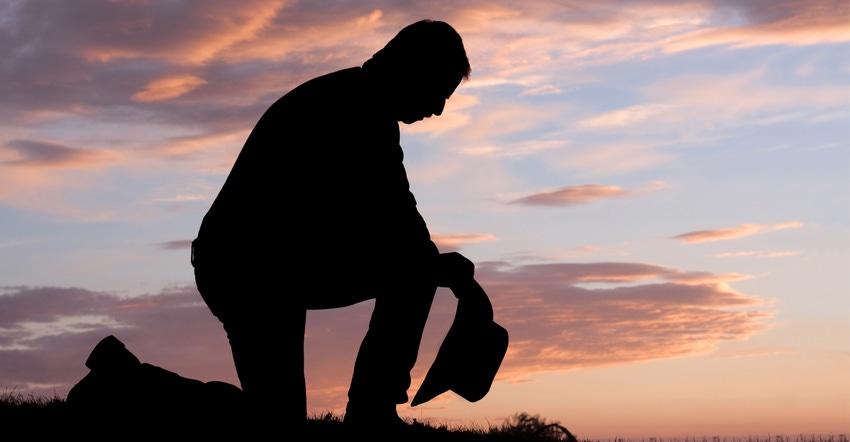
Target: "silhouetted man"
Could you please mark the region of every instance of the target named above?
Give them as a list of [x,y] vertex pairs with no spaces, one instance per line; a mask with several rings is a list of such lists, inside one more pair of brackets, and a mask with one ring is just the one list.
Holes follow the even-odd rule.
[[446,101],[471,71],[460,36],[447,23],[425,20],[408,26],[361,67],[348,68],[308,81],[289,92],[270,107],[252,131],[221,190],[202,223],[192,251],[198,288],[214,315],[224,324],[243,391],[256,406],[255,416],[276,421],[304,421],[306,414],[303,347],[306,310],[343,307],[369,299],[376,299],[372,318],[356,359],[345,418],[347,426],[401,425],[395,405],[407,402],[407,391],[425,324],[437,286],[449,286],[472,278],[473,264],[457,253],[439,254],[409,188],[400,147],[398,121],[408,124],[442,113]]

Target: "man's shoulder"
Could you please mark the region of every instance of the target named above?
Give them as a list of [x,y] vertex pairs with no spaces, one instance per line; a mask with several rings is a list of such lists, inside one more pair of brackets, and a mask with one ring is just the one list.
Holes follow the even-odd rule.
[[352,67],[343,69],[320,76],[315,78],[314,80],[324,79],[328,81],[340,81],[344,80],[355,81],[359,81],[362,79],[363,71],[361,67]]
[[[315,113],[324,113],[342,111],[348,107],[353,107],[362,102],[363,86],[362,70],[359,66],[333,72],[314,78],[303,83],[286,93],[270,106],[266,113],[278,117],[282,115],[309,117]],[[334,103],[330,107],[329,103]]]
[[362,68],[358,67],[351,67],[316,77],[303,83],[286,95],[310,93],[329,93],[341,90],[358,90],[362,84],[363,78]]

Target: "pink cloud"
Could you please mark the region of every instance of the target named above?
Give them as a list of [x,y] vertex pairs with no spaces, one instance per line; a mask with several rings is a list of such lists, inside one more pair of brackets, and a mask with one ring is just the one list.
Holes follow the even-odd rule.
[[179,75],[159,78],[148,83],[143,90],[132,95],[131,99],[135,101],[146,102],[160,101],[178,97],[187,93],[207,83],[207,81],[199,77],[192,75]]
[[[683,272],[666,267],[632,263],[596,263],[537,265],[512,268],[495,265],[480,266],[477,273],[493,297],[497,320],[511,332],[512,344],[502,375],[508,377],[532,372],[586,368],[684,356],[712,351],[723,341],[744,339],[765,327],[764,320],[770,317],[770,313],[753,309],[763,304],[761,300],[731,290],[727,283],[747,276]],[[623,286],[606,289],[583,289],[574,284],[581,280],[624,282],[646,280],[651,278],[658,281],[632,286]]]
[[793,256],[800,254],[799,251],[768,252],[757,251],[745,251],[741,252],[730,252],[714,254],[714,257],[722,258],[733,257],[754,256],[760,258],[771,258]]
[[618,186],[609,186],[594,184],[571,186],[563,187],[553,191],[545,191],[536,193],[510,201],[511,204],[550,206],[568,206],[589,203],[596,200],[612,198],[632,197],[659,190],[670,188],[668,184],[660,181],[656,181],[630,190],[626,190]]
[[[216,379],[237,383],[225,334],[216,318],[211,315],[193,287],[182,287],[163,290],[159,294],[130,298],[121,298],[113,294],[76,288],[42,287],[4,287],[0,299],[0,386],[15,387],[21,392],[32,391],[47,395],[64,394],[89,371],[84,363],[94,345],[110,333],[116,335],[144,362],[149,362],[185,376],[206,380]],[[39,390],[38,385],[50,385],[46,390]]]
[[696,243],[712,241],[735,239],[746,237],[766,232],[791,228],[798,228],[803,227],[803,223],[797,222],[788,222],[774,225],[743,224],[736,227],[705,230],[691,232],[675,236],[673,239],[678,239],[686,243]]
[[617,186],[608,186],[593,184],[583,185],[563,187],[553,191],[540,192],[517,199],[510,203],[514,204],[552,206],[567,206],[579,204],[586,204],[594,200],[617,197],[627,196],[628,192]]
[[[730,290],[728,283],[746,277],[742,275],[687,272],[655,264],[605,262],[580,264],[566,263],[512,267],[505,263],[482,263],[475,273],[490,296],[495,310],[495,319],[509,331],[512,340],[499,379],[516,379],[533,373],[624,364],[710,352],[724,341],[742,340],[765,328],[770,313],[760,310],[762,300]],[[176,287],[136,298],[121,298],[112,294],[72,288],[6,287],[0,297],[0,385],[18,385],[21,392],[50,384],[47,394],[63,394],[87,372],[83,364],[93,345],[108,334],[116,334],[143,362],[149,362],[190,378],[237,382],[225,333],[201,300],[194,287]],[[359,343],[367,328],[373,303],[369,301],[344,309],[309,312],[305,341],[307,382],[311,409],[341,410]],[[453,318],[456,299],[445,290],[439,291],[420,351],[420,362],[413,371],[414,386],[419,385]],[[610,288],[581,288],[586,282],[613,283]]]
[[850,5],[844,0],[813,0],[809,1],[779,1],[769,7],[749,7],[742,5],[741,9],[747,15],[751,22],[742,26],[713,26],[670,39],[665,46],[665,51],[674,52],[716,45],[729,45],[737,48],[780,44],[794,46],[835,43],[850,41],[848,30],[848,20],[850,20]]
[[98,166],[115,159],[116,155],[112,152],[79,148],[53,142],[29,140],[13,140],[6,143],[5,148],[6,153],[0,164],[18,167],[27,167],[42,168],[46,167],[57,168],[76,168]]
[[491,234],[465,233],[463,234],[454,234],[444,235],[432,233],[431,235],[431,239],[438,247],[443,252],[459,250],[462,245],[482,242],[493,241],[497,238]]
[[252,39],[269,26],[277,15],[284,2],[280,0],[249,0],[241,3],[237,9],[227,2],[210,1],[186,7],[174,4],[110,2],[88,2],[84,5],[77,5],[64,11],[67,21],[85,31],[79,34],[75,40],[80,43],[78,51],[89,60],[107,61],[119,58],[158,58],[186,64],[202,63],[240,42]]

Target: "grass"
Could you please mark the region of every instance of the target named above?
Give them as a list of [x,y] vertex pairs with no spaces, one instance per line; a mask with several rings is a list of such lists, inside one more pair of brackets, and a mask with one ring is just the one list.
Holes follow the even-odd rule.
[[[22,440],[8,438],[14,436],[40,440],[57,437],[67,439],[73,436],[81,436],[89,440],[104,440],[141,439],[172,439],[181,438],[198,439],[204,436],[224,436],[227,428],[235,428],[217,418],[212,428],[203,416],[192,416],[192,410],[186,410],[186,414],[168,422],[142,422],[138,419],[117,421],[95,415],[77,413],[60,397],[41,397],[27,396],[11,391],[0,393],[0,437],[6,440]],[[557,441],[586,442],[849,442],[846,434],[836,435],[771,435],[763,437],[745,437],[741,438],[717,437],[646,438],[638,439],[584,439],[578,440],[557,422],[549,422],[537,415],[517,413],[505,421],[501,426],[488,428],[452,427],[411,422],[412,432],[404,435],[406,441],[486,442]],[[311,441],[345,441],[357,439],[346,433],[340,417],[329,413],[310,416],[302,434],[296,435],[282,431],[277,438],[264,435],[261,439]],[[182,422],[183,426],[175,427],[174,422]],[[238,440],[249,440],[253,439],[242,437]]]
[[[0,394],[0,438],[7,440],[20,440],[24,437],[37,440],[58,438],[69,439],[74,436],[80,436],[88,440],[106,440],[183,439],[196,440],[205,439],[209,436],[237,436],[239,440],[254,440],[234,431],[235,427],[217,417],[211,423],[202,416],[193,416],[190,409],[184,416],[180,416],[165,423],[159,419],[155,422],[144,422],[142,418],[123,418],[117,413],[108,417],[79,412],[67,404],[64,398],[58,397],[49,398],[29,396],[9,391]],[[489,429],[453,427],[410,422],[411,432],[404,435],[405,441],[487,442],[554,441],[565,440],[557,428],[536,417],[521,418],[522,427],[494,427]],[[340,417],[329,413],[311,416],[306,423],[303,434],[294,435],[283,432],[277,440],[321,441],[347,441],[356,439],[346,432]],[[536,432],[528,426],[530,422],[549,425]],[[263,434],[261,438],[265,440],[270,438]]]

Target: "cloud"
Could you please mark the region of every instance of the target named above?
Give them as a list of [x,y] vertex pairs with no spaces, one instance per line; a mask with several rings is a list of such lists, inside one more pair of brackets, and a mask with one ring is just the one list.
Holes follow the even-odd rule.
[[515,263],[528,262],[547,262],[556,261],[573,260],[581,256],[591,253],[600,252],[610,254],[616,254],[616,252],[612,252],[599,247],[586,245],[557,250],[546,249],[548,250],[539,249],[525,250],[508,254],[508,261]]
[[511,201],[510,204],[516,204],[536,206],[568,206],[580,204],[586,204],[599,199],[628,197],[641,193],[663,189],[670,187],[665,183],[657,181],[633,191],[627,191],[618,186],[607,186],[595,184],[571,186],[564,187],[553,191],[546,191],[533,194]]
[[[741,275],[694,274],[656,265],[631,263],[595,263],[535,265],[511,268],[494,265],[479,266],[476,273],[492,297],[497,320],[510,331],[512,344],[504,364],[503,377],[518,376],[530,372],[585,368],[691,355],[713,351],[721,342],[744,339],[765,327],[764,320],[770,317],[770,313],[751,309],[761,306],[761,300],[732,291],[726,283],[745,277]],[[647,281],[643,284],[611,288],[583,289],[575,284],[584,281],[619,282]]]
[[51,13],[65,17],[64,26],[76,28],[83,31],[73,37],[73,42],[78,44],[78,53],[87,59],[105,62],[116,59],[131,58],[163,59],[182,64],[196,64],[205,62],[242,41],[251,40],[270,25],[285,2],[278,0],[248,0],[235,7],[228,2],[214,0],[191,5],[179,3],[137,2],[102,2],[86,1],[66,7],[56,7],[62,4],[54,2]]
[[760,258],[774,258],[779,257],[794,256],[799,254],[802,252],[796,251],[770,252],[755,251],[745,251],[741,252],[732,252],[713,254],[714,257],[722,258],[733,257],[754,256]]
[[[204,380],[220,380],[236,382],[225,334],[219,323],[210,313],[193,287],[177,287],[163,290],[157,294],[124,299],[111,293],[74,288],[50,287],[3,287],[0,291],[0,387],[16,388],[20,392],[34,391],[49,395],[56,394],[63,395],[88,372],[84,363],[95,343],[113,333],[144,362],[150,362],[183,375]],[[50,385],[48,389],[40,390],[38,385]]]
[[[537,264],[513,267],[505,263],[479,263],[475,275],[492,299],[496,321],[508,329],[512,340],[499,379],[518,379],[534,373],[598,367],[693,355],[713,351],[722,342],[743,340],[765,328],[770,313],[760,310],[762,300],[733,291],[728,284],[747,275],[688,272],[654,264],[613,262]],[[20,392],[49,385],[45,393],[63,394],[87,372],[83,363],[96,342],[112,333],[142,360],[191,378],[237,383],[224,330],[203,303],[194,287],[172,287],[155,294],[128,298],[109,293],[62,287],[5,287],[0,294],[0,385],[17,385]],[[368,325],[373,303],[368,301],[348,308],[309,312],[305,341],[309,404],[312,409],[342,409],[346,392],[358,346]],[[456,299],[441,289],[432,309],[417,366],[413,372],[414,386],[421,382],[453,318]],[[602,286],[592,289],[583,287],[587,282]]]
[[160,198],[154,198],[149,202],[154,204],[165,203],[180,203],[198,201],[204,201],[208,199],[208,196],[204,195],[200,195],[192,194],[190,195],[182,194],[172,196]]
[[454,234],[444,235],[431,233],[431,239],[443,253],[460,249],[462,245],[488,241],[493,241],[497,239],[493,234],[480,234],[474,233]]
[[520,157],[533,155],[548,151],[562,149],[567,143],[561,140],[541,140],[535,139],[533,140],[526,140],[508,144],[504,146],[485,145],[481,146],[474,146],[462,148],[459,152],[472,156],[488,156],[511,157]]
[[643,123],[663,111],[670,111],[671,105],[655,104],[653,105],[636,105],[623,109],[616,110],[604,113],[578,122],[578,126],[590,128],[604,128],[637,124]]
[[[783,83],[767,78],[775,67],[764,65],[744,72],[728,72],[724,74],[687,74],[670,77],[637,87],[637,103],[584,116],[574,126],[582,133],[609,134],[613,131],[621,133],[630,140],[589,147],[570,153],[580,160],[600,159],[597,167],[612,168],[632,157],[640,164],[651,165],[668,160],[672,156],[660,149],[672,150],[687,145],[699,145],[719,136],[729,136],[718,129],[735,130],[797,120],[813,122],[843,112],[844,104],[840,99],[844,88],[838,84],[823,83],[815,84]],[[618,170],[627,170],[627,165]]]
[[735,227],[696,231],[675,236],[673,239],[678,239],[685,243],[696,243],[712,241],[736,239],[750,236],[771,231],[803,227],[803,223],[797,222],[789,222],[773,225],[745,224]]
[[157,247],[163,250],[190,250],[192,241],[190,240],[176,240],[174,241],[163,242],[158,244],[157,243]]
[[717,25],[687,33],[671,38],[665,45],[665,51],[674,52],[718,45],[728,45],[734,48],[774,45],[803,46],[807,45],[835,43],[850,41],[850,35],[847,31],[850,18],[850,6],[846,1],[838,0],[785,1],[750,5],[742,4],[738,6],[751,21],[740,26],[729,26]]
[[587,185],[569,186],[552,191],[537,193],[511,201],[511,204],[555,206],[567,206],[579,204],[585,204],[598,199],[627,196],[627,192],[617,186],[606,186],[594,184]]
[[207,83],[207,81],[194,75],[181,75],[156,79],[148,84],[143,90],[132,95],[131,99],[135,101],[146,102],[160,101],[178,97],[187,93]]
[[33,210],[77,220],[97,221],[106,219],[112,216],[113,207],[98,207],[90,204],[89,193],[94,189],[105,189],[102,180],[105,171],[121,165],[128,157],[124,153],[104,149],[75,147],[67,144],[48,141],[13,139],[5,143],[0,149],[0,203],[19,209]]
[[98,166],[117,157],[114,153],[110,152],[78,148],[52,142],[20,139],[10,141],[5,144],[5,150],[11,153],[11,159],[4,159],[0,164],[18,167],[29,167],[74,168]]

